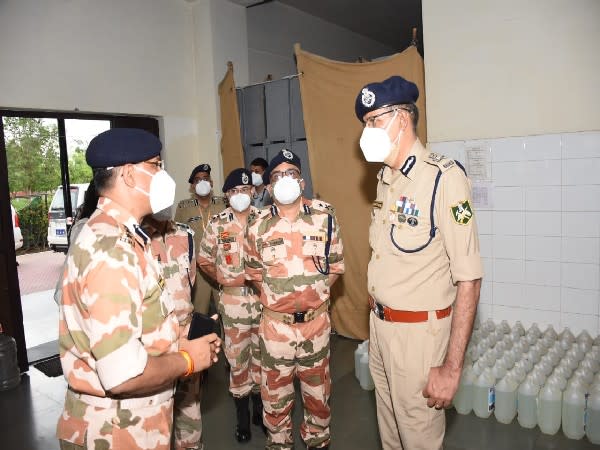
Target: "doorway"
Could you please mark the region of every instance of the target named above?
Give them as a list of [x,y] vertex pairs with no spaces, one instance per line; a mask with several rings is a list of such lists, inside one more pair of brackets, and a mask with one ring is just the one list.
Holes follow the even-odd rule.
[[[55,113],[40,111],[0,111],[0,179],[5,174],[4,183],[0,183],[0,199],[2,203],[0,210],[0,234],[5,245],[0,245],[0,272],[0,279],[6,277],[6,290],[0,290],[0,323],[6,333],[16,338],[21,371],[26,371],[30,363],[55,357],[58,353],[58,307],[53,297],[69,245],[69,230],[92,176],[92,171],[85,161],[85,150],[93,137],[109,128],[122,127],[144,128],[158,136],[158,120],[149,117]],[[11,221],[7,220],[10,211]]]

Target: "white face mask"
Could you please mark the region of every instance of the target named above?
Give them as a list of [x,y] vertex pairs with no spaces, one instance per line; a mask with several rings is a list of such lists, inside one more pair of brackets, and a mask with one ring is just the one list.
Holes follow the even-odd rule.
[[385,129],[372,127],[364,127],[360,140],[360,147],[367,162],[384,162],[391,152],[393,145],[388,135],[387,131],[396,118],[398,113],[396,111],[391,119]]
[[248,194],[238,193],[230,197],[229,202],[231,206],[234,210],[238,212],[242,212],[246,210],[250,206],[251,200],[250,196]]
[[136,166],[133,166],[138,170],[152,177],[150,185],[149,192],[147,192],[135,185],[135,189],[141,192],[149,197],[152,213],[158,213],[168,208],[173,205],[175,197],[176,184],[172,177],[164,170],[161,170],[153,174]]
[[205,180],[201,180],[196,184],[195,189],[196,194],[197,194],[202,197],[206,196],[210,193],[212,188],[211,184],[207,181]]
[[252,174],[252,182],[253,186],[259,186],[263,184],[263,180],[262,175],[254,172]]
[[274,184],[273,191],[276,200],[280,203],[284,205],[292,204],[300,197],[301,191],[299,180],[293,178],[288,176],[284,176],[278,181]]

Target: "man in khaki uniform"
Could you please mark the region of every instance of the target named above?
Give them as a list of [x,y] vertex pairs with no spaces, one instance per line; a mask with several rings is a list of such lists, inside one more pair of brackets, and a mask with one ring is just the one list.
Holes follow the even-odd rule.
[[[210,174],[212,169],[209,164],[201,164],[193,169],[189,178],[191,198],[179,202],[175,216],[175,221],[189,225],[194,232],[194,240],[195,248],[199,248],[205,230],[211,218],[224,210],[226,205],[223,197],[214,196],[212,191],[213,181]],[[199,272],[192,290],[192,300],[195,311],[206,314],[209,310],[211,295],[214,303],[218,301],[218,291],[215,285],[205,273]]]
[[482,274],[477,227],[472,207],[470,183],[461,165],[457,162],[427,151],[416,136],[418,113],[415,103],[418,97],[417,86],[397,75],[384,81],[368,84],[358,94],[355,106],[356,115],[365,125],[360,142],[366,161],[385,163],[378,175],[377,197],[373,205],[369,238],[372,254],[368,269],[368,291],[372,313],[370,317],[370,368],[376,387],[377,413],[383,449],[441,449],[445,429],[444,408],[449,407],[458,387],[465,353],[478,303]]

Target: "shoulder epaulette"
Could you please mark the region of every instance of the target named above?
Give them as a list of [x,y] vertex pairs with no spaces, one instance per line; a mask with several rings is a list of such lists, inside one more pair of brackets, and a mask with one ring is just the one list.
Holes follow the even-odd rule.
[[321,200],[313,200],[311,206],[313,209],[331,214],[335,214],[335,208],[330,204]]
[[437,153],[432,152],[425,158],[425,162],[438,167],[440,171],[444,172],[456,166],[456,162],[452,159],[446,157]]
[[221,203],[225,203],[225,198],[221,196],[213,196],[212,199],[212,203],[214,204]]
[[190,198],[190,199],[181,200],[178,205],[178,208],[197,207],[198,205],[198,200],[194,198]]

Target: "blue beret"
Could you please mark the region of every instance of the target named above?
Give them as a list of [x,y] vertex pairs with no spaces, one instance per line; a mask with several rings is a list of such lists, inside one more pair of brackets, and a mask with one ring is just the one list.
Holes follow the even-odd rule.
[[415,103],[419,96],[417,85],[399,76],[393,76],[383,81],[367,84],[362,88],[357,97],[355,103],[355,113],[359,120],[363,121],[364,116],[371,111],[384,107],[394,105]]
[[207,163],[203,163],[195,167],[191,173],[190,177],[189,177],[188,181],[191,185],[194,181],[194,178],[197,173],[201,172],[205,172],[209,174],[210,174],[211,170],[211,166]]
[[297,167],[300,172],[301,170],[301,163],[300,159],[297,155],[290,151],[284,148],[272,158],[270,162],[268,167],[263,174],[263,181],[264,185],[270,184],[270,175],[273,170],[279,165],[283,163],[288,163],[293,165]]
[[224,182],[222,190],[224,193],[237,186],[242,185],[252,186],[251,173],[247,169],[243,168],[239,168],[231,171]]
[[129,128],[112,128],[98,135],[91,140],[86,151],[86,160],[89,166],[93,168],[104,168],[121,166],[125,164],[133,164],[148,160],[159,155],[162,148],[162,144],[158,138],[145,130]]

